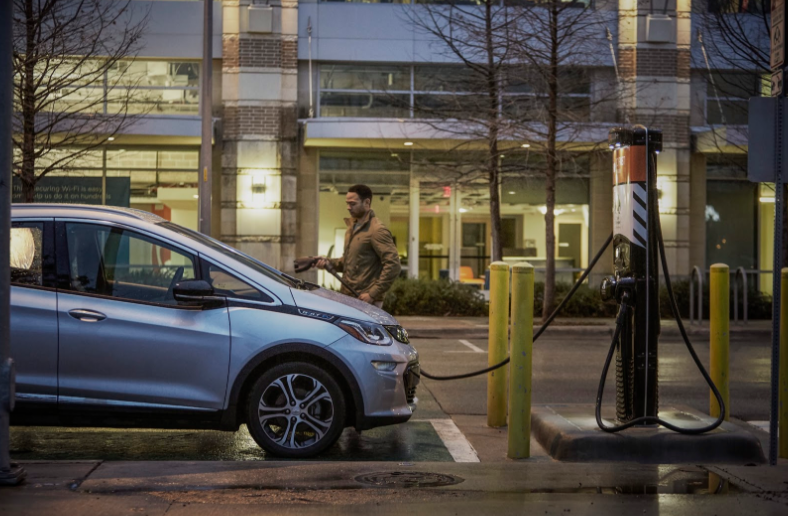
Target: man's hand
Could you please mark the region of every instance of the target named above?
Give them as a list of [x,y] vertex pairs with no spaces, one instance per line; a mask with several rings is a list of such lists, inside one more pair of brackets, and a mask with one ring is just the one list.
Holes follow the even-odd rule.
[[365,302],[370,304],[374,304],[374,300],[372,298],[367,292],[360,294],[358,299]]
[[325,269],[328,264],[328,259],[324,257],[320,256],[318,260],[315,265],[318,269]]

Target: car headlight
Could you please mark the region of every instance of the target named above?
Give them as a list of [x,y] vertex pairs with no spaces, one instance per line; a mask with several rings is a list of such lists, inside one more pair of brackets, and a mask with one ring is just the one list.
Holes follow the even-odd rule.
[[392,344],[392,338],[384,327],[378,324],[346,319],[341,319],[335,323],[358,340],[369,344],[381,346],[387,346]]
[[410,344],[409,339],[408,333],[403,327],[394,325],[386,326],[385,327],[392,336],[399,342],[406,344]]

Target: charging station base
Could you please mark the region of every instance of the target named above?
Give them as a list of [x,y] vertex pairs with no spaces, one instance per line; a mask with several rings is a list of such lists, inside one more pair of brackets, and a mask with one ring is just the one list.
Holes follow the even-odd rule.
[[[679,464],[683,463],[706,464],[714,463],[735,464],[761,464],[766,462],[759,438],[731,422],[725,422],[713,431],[700,435],[688,435],[680,434],[659,426],[634,427],[617,433],[606,433],[597,427],[593,404],[552,404],[536,406],[532,408],[532,432],[544,450],[557,460],[571,462],[629,462],[655,464]],[[712,423],[716,419],[689,408],[665,407],[659,411],[660,417],[672,424],[683,427],[701,427]],[[616,424],[612,409],[609,414],[603,410],[603,420],[608,427]]]

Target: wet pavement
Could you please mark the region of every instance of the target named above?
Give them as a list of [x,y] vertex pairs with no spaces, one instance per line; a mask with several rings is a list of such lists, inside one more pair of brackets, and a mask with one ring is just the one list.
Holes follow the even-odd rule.
[[[195,430],[182,431],[170,430],[43,427],[13,427],[11,433],[11,455],[13,460],[98,460],[121,461],[141,460],[154,461],[178,460],[193,461],[214,461],[218,460],[247,461],[272,460],[257,445],[243,425],[237,433],[227,432]],[[346,429],[336,444],[321,455],[320,460],[363,461],[453,461],[452,457],[429,421],[413,421],[405,424],[367,430],[360,434],[350,428]]]
[[[424,378],[418,389],[419,409],[409,423],[364,431],[360,436],[354,429],[346,429],[337,444],[319,456],[318,460],[337,461],[442,462],[456,460],[431,420],[448,421],[472,450],[484,462],[506,460],[506,430],[486,427],[486,376],[442,383]],[[148,461],[173,460],[196,461],[263,461],[270,460],[251,438],[244,426],[236,433],[216,431],[33,427],[13,427],[11,434],[11,455],[14,460],[77,460]],[[602,364],[609,342],[606,336],[591,334],[583,337],[545,335],[534,345],[533,404],[574,403],[593,403]],[[731,404],[733,416],[746,421],[768,419],[768,371],[769,341],[735,336],[731,340]],[[683,345],[677,339],[662,338],[660,353],[660,403],[687,405],[699,411],[708,411],[708,388],[691,362]],[[433,374],[454,374],[487,367],[486,339],[446,339],[413,339],[420,354],[423,369]],[[605,407],[614,406],[615,380],[610,377],[605,395]],[[704,362],[708,363],[708,345],[698,336],[698,353]],[[532,440],[532,455],[545,455]]]

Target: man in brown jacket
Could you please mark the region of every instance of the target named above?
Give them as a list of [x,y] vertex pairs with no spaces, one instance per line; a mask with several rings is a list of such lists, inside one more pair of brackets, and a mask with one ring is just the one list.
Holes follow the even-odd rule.
[[[390,231],[382,224],[371,209],[372,191],[368,186],[359,184],[351,187],[346,196],[347,208],[351,218],[344,220],[348,227],[345,236],[343,257],[329,260],[336,270],[343,273],[344,280],[359,293],[359,300],[382,307],[383,298],[401,271],[399,256]],[[322,257],[315,265],[321,269],[325,268],[329,259]],[[343,285],[341,292],[352,295]]]

